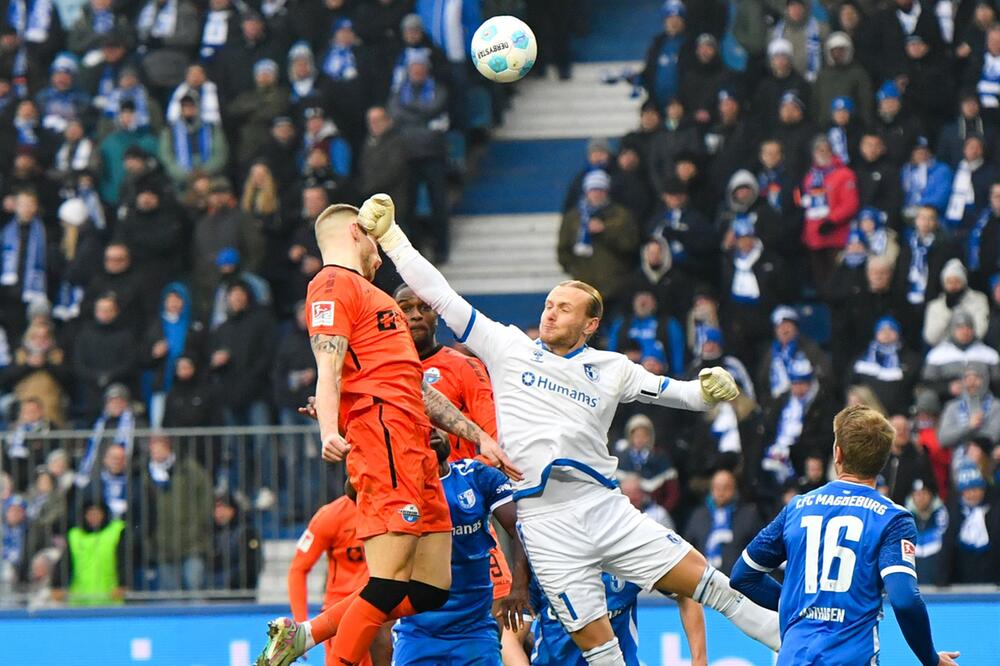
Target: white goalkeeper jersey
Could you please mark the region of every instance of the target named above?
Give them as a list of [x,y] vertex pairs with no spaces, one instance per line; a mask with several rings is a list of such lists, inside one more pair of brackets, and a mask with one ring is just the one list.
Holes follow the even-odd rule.
[[514,498],[519,501],[537,497],[551,502],[566,501],[566,494],[556,490],[565,481],[578,488],[580,482],[614,489],[617,459],[609,454],[606,436],[619,403],[637,401],[700,411],[707,410],[698,381],[681,381],[654,375],[621,354],[583,347],[565,356],[556,355],[515,327],[502,325],[477,312],[449,286],[443,276],[408,243],[388,253],[407,285],[445,320],[458,338],[483,361],[490,373],[497,413],[498,440],[514,465],[524,473],[524,480],[515,484]]

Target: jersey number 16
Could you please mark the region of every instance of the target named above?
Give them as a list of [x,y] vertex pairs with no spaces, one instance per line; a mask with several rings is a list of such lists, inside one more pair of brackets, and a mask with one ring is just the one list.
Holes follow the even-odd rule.
[[[859,542],[863,531],[863,521],[855,516],[838,516],[831,518],[823,530],[823,515],[802,516],[800,526],[806,530],[806,551],[804,581],[806,594],[814,594],[818,590],[828,592],[843,592],[850,589],[856,563],[856,553],[849,548],[839,545],[842,529],[845,541]],[[836,560],[840,560],[835,579],[830,577],[830,573]],[[822,544],[822,558],[819,554]],[[822,572],[819,564],[822,559]]]

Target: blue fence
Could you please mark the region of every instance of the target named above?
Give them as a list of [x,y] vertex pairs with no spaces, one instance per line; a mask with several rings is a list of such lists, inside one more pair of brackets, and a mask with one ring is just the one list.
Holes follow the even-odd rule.
[[[139,607],[86,612],[46,611],[30,615],[22,611],[0,612],[0,661],[5,666],[119,666],[138,664],[153,666],[248,666],[262,646],[266,620],[288,610],[281,607],[234,605],[208,606]],[[935,639],[939,649],[954,649],[962,651],[961,663],[970,666],[1000,665],[1000,595],[930,598],[929,603]],[[642,602],[639,613],[640,657],[645,666],[689,666],[688,654],[676,609],[671,603]],[[709,666],[772,666],[773,658],[767,649],[748,639],[716,613],[709,611],[707,618]],[[914,663],[888,608],[887,616],[882,625],[882,666],[901,666]],[[308,663],[323,663],[319,654]]]

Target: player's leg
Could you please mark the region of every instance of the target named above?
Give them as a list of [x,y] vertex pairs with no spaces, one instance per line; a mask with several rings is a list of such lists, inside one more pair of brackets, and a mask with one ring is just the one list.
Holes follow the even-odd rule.
[[655,583],[654,587],[660,591],[677,593],[689,597],[706,606],[717,610],[749,636],[776,651],[780,648],[780,631],[777,613],[763,608],[730,587],[729,578],[711,566],[699,552],[691,549],[682,560]]

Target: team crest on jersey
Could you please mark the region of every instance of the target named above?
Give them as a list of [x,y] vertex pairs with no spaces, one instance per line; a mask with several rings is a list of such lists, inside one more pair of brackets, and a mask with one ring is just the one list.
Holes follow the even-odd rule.
[[916,547],[913,543],[905,539],[901,541],[901,551],[902,559],[911,565],[915,566]]
[[543,359],[544,353],[541,349],[536,349],[532,351],[532,359],[534,362],[541,363]]
[[674,532],[669,532],[666,537],[668,541],[675,545],[679,545],[682,543],[682,539]]
[[424,380],[429,384],[434,384],[438,382],[441,378],[441,373],[439,369],[435,367],[432,367],[427,369],[424,373]]
[[406,523],[416,523],[420,518],[420,511],[414,504],[408,504],[398,511]]
[[459,494],[457,498],[460,506],[465,509],[470,509],[474,507],[476,503],[476,499],[474,491],[472,489],[468,489]]
[[312,304],[311,319],[313,327],[326,326],[332,326],[334,322],[334,302],[330,301],[317,301]]
[[588,379],[594,382],[598,382],[600,377],[599,371],[597,367],[589,363],[583,364],[584,371]]
[[521,380],[524,385],[529,387],[534,385],[536,378],[534,373],[527,371],[522,373]]
[[610,587],[613,592],[621,592],[625,587],[625,581],[621,579],[616,576],[611,576],[609,581]]

